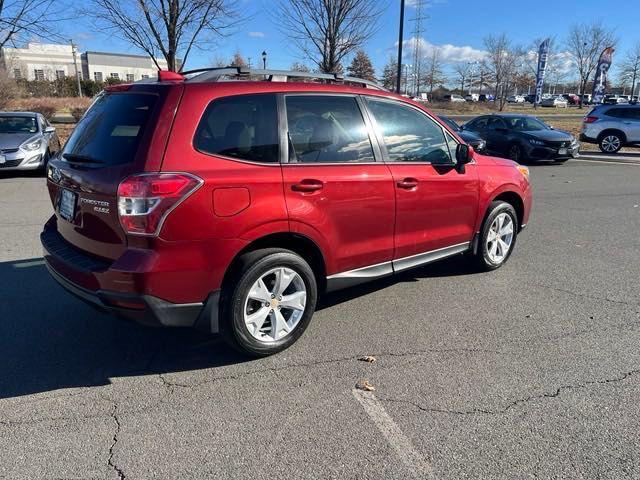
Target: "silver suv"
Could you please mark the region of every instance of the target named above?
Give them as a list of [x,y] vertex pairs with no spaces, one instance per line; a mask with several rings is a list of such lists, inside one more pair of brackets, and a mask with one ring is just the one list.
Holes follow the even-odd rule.
[[599,105],[593,108],[584,118],[580,140],[584,142],[598,144],[601,151],[605,153],[615,153],[625,146],[640,146],[640,105],[634,104],[627,105]]

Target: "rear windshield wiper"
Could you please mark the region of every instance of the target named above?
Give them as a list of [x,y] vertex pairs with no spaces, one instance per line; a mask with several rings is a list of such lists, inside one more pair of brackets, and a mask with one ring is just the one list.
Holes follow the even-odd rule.
[[66,153],[61,156],[66,160],[73,163],[95,163],[102,164],[106,162],[86,155]]

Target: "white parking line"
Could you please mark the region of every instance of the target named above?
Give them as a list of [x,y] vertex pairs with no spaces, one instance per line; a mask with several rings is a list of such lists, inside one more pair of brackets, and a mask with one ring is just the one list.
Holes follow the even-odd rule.
[[606,164],[625,165],[640,166],[640,162],[634,160],[622,161],[616,161],[600,160],[590,159],[595,157],[586,158],[582,157],[572,160],[574,161],[578,161],[592,163]]
[[372,392],[355,389],[353,389],[353,394],[356,399],[361,405],[394,450],[402,462],[411,474],[412,478],[423,480],[428,479],[435,479],[432,467],[415,449],[409,440],[389,415],[381,403]]

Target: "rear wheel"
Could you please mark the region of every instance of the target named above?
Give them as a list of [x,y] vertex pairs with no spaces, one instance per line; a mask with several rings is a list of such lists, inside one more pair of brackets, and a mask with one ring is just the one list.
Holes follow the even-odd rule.
[[311,268],[301,257],[291,251],[280,249],[264,249],[248,253],[239,260],[235,275],[223,293],[222,332],[225,339],[234,347],[244,353],[254,356],[264,356],[276,353],[289,347],[300,337],[309,324],[315,309],[317,298],[317,287],[315,277]]
[[623,139],[619,134],[615,133],[607,133],[600,138],[599,142],[599,146],[600,150],[604,153],[617,153],[622,147],[623,143]]
[[486,271],[496,269],[502,266],[508,260],[515,246],[518,228],[518,221],[516,213],[512,205],[503,201],[495,201],[490,204],[489,210],[482,227],[475,256],[475,261],[479,268]]

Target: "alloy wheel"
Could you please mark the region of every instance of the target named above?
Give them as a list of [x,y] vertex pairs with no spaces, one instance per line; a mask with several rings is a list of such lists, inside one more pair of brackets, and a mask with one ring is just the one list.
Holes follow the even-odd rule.
[[521,161],[520,160],[520,147],[516,145],[514,145],[510,148],[509,153],[509,158],[514,161],[517,162]]
[[500,264],[506,259],[513,243],[514,235],[514,223],[510,215],[503,212],[498,215],[493,221],[489,230],[486,241],[486,248],[489,259],[495,264]]
[[620,149],[621,145],[621,141],[618,136],[612,135],[604,137],[601,143],[602,149],[607,152],[615,152]]
[[290,334],[297,326],[303,316],[306,307],[307,293],[305,284],[301,276],[291,268],[279,267],[270,270],[262,275],[252,286],[245,300],[244,307],[244,318],[245,324],[250,334],[259,341],[268,343],[278,341]]

